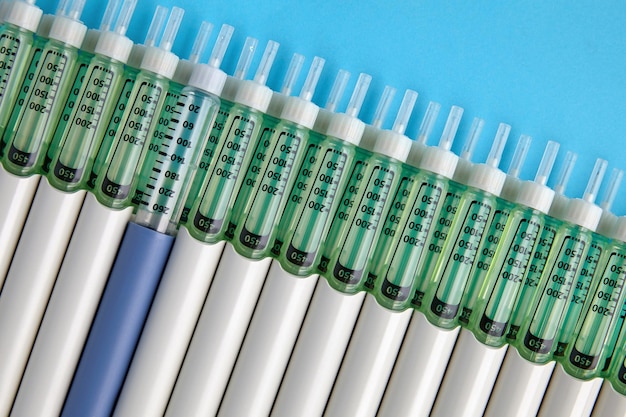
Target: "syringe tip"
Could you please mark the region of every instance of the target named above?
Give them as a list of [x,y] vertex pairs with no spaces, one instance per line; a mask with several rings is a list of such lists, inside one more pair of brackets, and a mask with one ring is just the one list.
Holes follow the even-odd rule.
[[255,82],[262,85],[265,85],[278,50],[280,45],[279,43],[272,40],[270,40],[267,45],[256,73],[254,79]]
[[231,39],[234,31],[234,27],[226,24],[223,24],[219,33],[212,52],[211,56],[209,60],[208,65],[214,68],[219,68]]
[[340,69],[338,72],[332,87],[325,106],[325,109],[331,112],[335,112],[338,105],[344,93],[348,81],[350,77],[350,73],[344,69]]
[[113,24],[115,17],[115,15],[121,3],[121,0],[109,0],[106,7],[105,11],[103,15],[99,29],[102,32],[110,30]]
[[614,168],[612,172],[609,184],[607,187],[603,200],[599,206],[604,210],[609,211],[614,201],[623,178],[624,172],[622,169]]
[[418,96],[418,92],[411,90],[406,90],[405,94],[402,101],[393,126],[392,131],[399,134],[403,134],[406,130],[408,123],[416,101]]
[[371,126],[375,128],[380,129],[386,117],[391,103],[396,93],[396,89],[392,87],[387,85],[384,89],[383,93],[378,104],[373,118],[371,122]]
[[583,200],[592,203],[594,202],[598,192],[600,185],[608,164],[606,160],[598,158],[595,164],[584,194],[583,196]]
[[428,138],[432,131],[435,122],[437,118],[440,111],[441,106],[438,102],[430,101],[425,114],[420,125],[416,141],[421,144],[426,144]]
[[[472,156],[479,138],[482,132],[484,125],[484,120],[478,117],[474,117],[469,134],[465,142],[462,150],[460,154],[460,158],[467,161],[471,161]],[[451,146],[451,142],[450,144],[447,146]]]
[[567,186],[570,177],[577,159],[577,154],[573,152],[569,151],[566,154],[565,159],[558,178],[554,188],[555,193],[559,195],[563,195]]
[[520,136],[516,147],[507,173],[510,177],[514,178],[518,178],[525,160],[532,141],[531,136],[523,134]]
[[487,158],[486,165],[496,168],[498,167],[502,156],[503,151],[505,146],[510,132],[511,126],[504,123],[500,123],[490,152]]
[[535,177],[535,182],[542,185],[546,185],[550,175],[560,147],[560,144],[554,141],[549,141],[546,146],[544,153]]
[[170,51],[172,47],[182,20],[184,13],[184,9],[177,7],[173,7],[171,12],[162,37],[159,44],[159,48],[165,51]]
[[286,74],[284,79],[282,87],[280,93],[286,96],[290,96],[296,81],[300,72],[305,58],[302,54],[294,53]]
[[126,34],[129,24],[137,4],[137,0],[125,0],[121,8],[117,21],[115,28],[115,32],[123,36]]
[[197,63],[206,46],[208,42],[209,37],[214,27],[212,23],[205,21],[203,21],[199,30],[197,34],[193,45],[192,50],[189,56],[189,61],[192,63]]
[[346,110],[346,115],[353,117],[357,117],[359,113],[363,103],[370,84],[372,78],[369,74],[361,73],[358,79],[354,89],[350,100]]
[[311,101],[320,76],[323,69],[325,63],[325,59],[316,56],[313,60],[306,79],[300,94],[300,98],[306,101]]
[[240,56],[238,62],[236,69],[233,75],[234,78],[242,80],[244,79],[252,61],[252,58],[256,49],[258,43],[257,39],[251,37],[247,37],[243,48]]
[[157,37],[160,32],[161,32],[169,11],[166,7],[160,6],[157,6],[152,20],[148,30],[144,44],[145,46],[150,47],[155,46]]
[[462,116],[464,112],[464,109],[458,106],[452,106],[450,111],[439,142],[439,148],[447,150],[451,149],[452,144],[460,123]]

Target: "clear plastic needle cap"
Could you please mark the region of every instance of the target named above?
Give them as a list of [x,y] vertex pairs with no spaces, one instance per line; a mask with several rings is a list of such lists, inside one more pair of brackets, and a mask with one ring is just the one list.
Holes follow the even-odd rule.
[[503,151],[505,146],[510,132],[511,126],[504,123],[500,123],[499,127],[496,133],[496,135],[489,154],[486,161],[486,165],[496,168],[498,167],[502,156]]
[[597,159],[582,199],[590,203],[594,203],[597,196],[600,185],[608,164],[607,160]]
[[604,197],[600,205],[603,210],[610,211],[610,210],[615,199],[619,188],[623,179],[624,171],[620,169],[614,168],[611,175],[607,188],[605,191]]
[[411,90],[406,90],[405,94],[396,117],[392,130],[394,132],[403,135],[405,132],[416,101],[418,96],[418,92]]
[[439,147],[442,149],[449,150],[451,148],[463,114],[464,113],[464,109],[458,106],[452,106],[450,111],[442,134],[439,143]]
[[467,161],[471,161],[476,145],[481,134],[484,126],[484,120],[480,118],[475,117],[470,128],[470,131],[462,149],[460,154],[460,158]]
[[519,138],[507,173],[510,177],[515,178],[519,178],[521,171],[523,165],[526,159],[530,146],[532,142],[532,137],[528,135],[522,134]]
[[249,68],[251,64],[256,48],[258,44],[258,40],[251,37],[247,37],[243,48],[239,58],[237,66],[233,75],[234,78],[242,80],[244,79]]
[[326,102],[325,109],[330,112],[335,112],[340,101],[344,93],[348,81],[350,77],[350,73],[344,69],[340,69],[338,72]]
[[345,113],[351,117],[357,117],[359,113],[370,85],[372,77],[369,74],[361,73],[357,81]]
[[572,172],[578,157],[576,153],[569,151],[566,154],[564,162],[555,185],[554,190],[557,195],[562,195],[564,194]]
[[385,86],[383,93],[378,104],[373,118],[371,124],[372,127],[379,129],[381,128],[384,121],[385,120],[389,110],[391,102],[392,102],[396,92],[396,89],[390,86]]
[[425,114],[420,125],[416,141],[421,144],[426,144],[427,140],[431,133],[441,108],[441,104],[437,102],[431,101],[428,106]]
[[272,40],[270,40],[267,45],[256,73],[254,77],[255,82],[261,85],[265,85],[271,69],[273,65],[276,55],[280,45],[279,43]]
[[325,63],[325,59],[315,56],[308,73],[307,77],[303,86],[299,97],[306,101],[311,101]]
[[560,147],[559,143],[550,140],[547,144],[535,177],[535,182],[542,185],[546,185],[549,177],[551,173]]
[[305,59],[303,55],[296,53],[294,53],[291,60],[287,71],[281,88],[280,93],[286,96],[290,96],[301,70]]

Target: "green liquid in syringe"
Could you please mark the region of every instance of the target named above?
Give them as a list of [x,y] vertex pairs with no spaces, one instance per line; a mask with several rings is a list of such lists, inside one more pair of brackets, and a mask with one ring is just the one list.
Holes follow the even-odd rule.
[[612,334],[617,334],[621,326],[617,327],[615,325],[619,320],[619,307],[624,301],[623,291],[626,275],[626,253],[623,244],[615,244],[607,250],[607,255],[599,262],[599,271],[594,277],[594,281],[591,288],[591,302],[586,305],[577,328],[572,335],[571,343],[567,345],[562,358],[558,358],[567,373],[579,378],[589,379],[598,376],[605,367],[604,361],[609,360],[613,349],[616,337],[612,340]]
[[311,132],[302,163],[299,168],[297,178],[289,195],[284,215],[278,237],[274,242],[272,250],[273,255],[278,257],[284,252],[284,258],[280,258],[281,264],[290,272],[300,275],[311,273],[319,257],[319,249],[323,239],[330,225],[329,218],[339,201],[336,197],[345,182],[343,174],[347,162],[353,160],[354,154],[353,147],[345,144],[338,140]]
[[213,129],[212,133],[218,137],[217,143],[211,144],[212,148],[209,152],[214,152],[214,156],[207,170],[199,201],[191,210],[193,223],[189,225],[191,235],[202,241],[213,243],[224,239],[224,234],[233,204],[235,190],[239,189],[241,184],[240,173],[242,167],[249,158],[249,149],[254,146],[262,122],[262,114],[258,111],[235,103],[226,114],[225,122],[220,122],[217,126],[219,130]]

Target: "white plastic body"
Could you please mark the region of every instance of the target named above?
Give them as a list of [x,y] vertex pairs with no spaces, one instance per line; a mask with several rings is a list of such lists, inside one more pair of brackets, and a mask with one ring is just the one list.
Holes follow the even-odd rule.
[[278,262],[273,262],[271,266],[240,352],[219,410],[219,415],[227,416],[268,415],[271,408],[303,320],[318,277],[317,275],[304,278],[294,277],[282,270]]
[[594,417],[622,417],[626,416],[626,396],[617,393],[611,386],[609,382],[607,382],[602,384],[602,386],[594,407],[592,415]]
[[215,414],[220,403],[260,292],[271,262],[269,258],[254,262],[242,257],[228,243],[225,248],[191,341],[165,414],[170,417],[201,417]]
[[404,336],[412,311],[408,310],[400,313],[389,311],[377,304],[374,298],[367,295],[360,313],[324,414],[328,417],[361,416],[375,416],[381,400]]
[[[485,347],[476,340],[471,332],[463,329],[460,333],[451,356],[432,411],[432,416],[477,415],[483,414],[502,361],[507,350],[506,346],[498,349]],[[468,357],[477,359],[468,362]]]
[[330,287],[325,279],[320,279],[317,284],[285,373],[276,399],[272,409],[272,417],[289,417],[297,415],[303,417],[316,417],[322,414],[337,374],[365,296],[364,291],[350,296],[341,293]]
[[423,314],[415,312],[412,317],[404,338],[403,343],[385,392],[378,414],[387,417],[403,415],[418,416],[429,416],[449,359],[459,332],[458,328],[448,331],[443,331],[430,323]]
[[2,196],[0,200],[0,242],[3,242],[0,246],[0,290],[2,290],[3,284],[10,265],[25,221],[32,201],[40,179],[39,175],[32,176],[27,178],[18,177],[5,171],[0,165],[0,192]]
[[557,365],[553,373],[539,411],[539,416],[551,417],[557,415],[565,417],[585,417],[590,415],[593,409],[597,396],[602,384],[602,379],[597,378],[589,381],[584,381],[576,379],[566,374],[560,365]]
[[520,356],[515,349],[508,349],[501,367],[484,416],[502,417],[509,416],[521,417],[526,416],[536,416],[551,375],[554,368],[554,361],[544,365],[537,365],[527,361]]
[[162,416],[165,410],[203,305],[224,247],[224,241],[213,245],[204,244],[192,238],[185,228],[181,228],[175,242],[145,324],[122,390],[115,409],[114,416]]
[[51,417],[59,415],[71,382],[94,316],[125,229],[132,212],[131,207],[121,211],[111,210],[99,204],[92,194],[88,194],[83,205],[54,287],[13,407],[13,415]]
[[0,392],[0,415],[4,415],[11,406],[25,368],[58,272],[76,221],[85,193],[81,192],[70,194],[59,191],[49,185],[44,179],[39,184],[36,195],[28,216],[11,264],[0,299],[0,384],[3,388]]

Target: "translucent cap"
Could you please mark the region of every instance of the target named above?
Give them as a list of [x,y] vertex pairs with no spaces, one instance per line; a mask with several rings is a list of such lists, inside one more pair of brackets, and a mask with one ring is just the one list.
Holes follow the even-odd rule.
[[164,7],[159,5],[156,9],[154,14],[145,39],[144,44],[145,46],[150,47],[155,46],[158,34],[160,33],[162,29],[168,14],[168,9]]
[[325,59],[316,56],[313,60],[306,79],[299,96],[302,100],[311,101],[325,63]]
[[605,191],[603,199],[600,204],[600,206],[603,210],[610,211],[612,205],[614,201],[623,178],[624,171],[616,168],[614,168],[611,175],[608,186]]
[[159,49],[166,51],[171,51],[172,47],[182,20],[184,14],[184,10],[177,7],[173,7],[162,36],[159,45]]
[[396,92],[396,89],[390,86],[385,86],[384,90],[376,109],[371,124],[371,126],[375,128],[380,129],[388,113],[391,102],[392,102]]
[[597,196],[600,185],[608,164],[607,160],[597,159],[593,169],[582,199],[590,203],[594,202]]
[[243,48],[239,58],[237,66],[233,75],[234,78],[242,80],[244,79],[249,68],[251,64],[256,48],[258,44],[258,40],[251,37],[247,37]]
[[340,101],[344,93],[348,81],[350,77],[350,73],[344,69],[340,69],[336,76],[330,92],[327,99],[324,109],[330,112],[335,112]]
[[370,85],[372,77],[369,74],[361,73],[358,79],[345,112],[345,114],[351,117],[357,117],[359,113]]
[[510,132],[511,126],[504,123],[500,123],[489,154],[485,163],[487,165],[496,168],[498,167],[502,156],[503,151],[505,146]]
[[196,63],[199,62],[200,56],[204,51],[208,42],[209,37],[213,29],[214,25],[209,22],[203,21],[194,41],[191,52],[189,56],[188,61],[192,63]]
[[550,140],[547,144],[535,177],[534,182],[541,185],[546,185],[549,177],[552,171],[554,163],[556,159],[560,145],[559,143]]
[[280,43],[270,40],[267,45],[256,73],[254,77],[254,82],[261,85],[265,85],[270,71],[275,59]]
[[281,88],[280,93],[286,96],[290,96],[294,86],[297,80],[303,65],[305,57],[302,54],[294,53],[291,60],[287,71]]
[[420,125],[420,126],[416,140],[416,142],[422,144],[426,144],[428,138],[431,133],[441,108],[441,104],[431,101],[428,106],[425,114]]
[[522,134],[519,138],[507,173],[510,177],[515,178],[519,178],[521,170],[526,158],[532,141],[532,137],[528,135]]
[[484,126],[484,120],[480,118],[475,117],[470,128],[470,131],[462,149],[460,154],[460,158],[467,161],[471,161],[473,153]]
[[402,101],[393,126],[392,131],[399,134],[403,134],[406,130],[408,123],[416,101],[418,96],[418,93],[412,90],[406,90],[405,94]]
[[[85,5],[85,0],[61,0],[56,10],[56,16],[63,16],[69,18],[73,20],[79,20]],[[30,4],[34,4],[34,1],[31,1]]]
[[463,108],[456,106],[452,106],[450,111],[442,134],[439,143],[439,148],[447,150],[451,149],[452,145],[462,117],[464,110]]
[[566,154],[564,162],[554,187],[554,190],[557,195],[563,195],[569,181],[572,172],[578,157],[576,153],[569,151]]
[[113,26],[114,21],[117,10],[121,4],[121,0],[109,0],[101,21],[99,28],[100,31],[109,31]]

